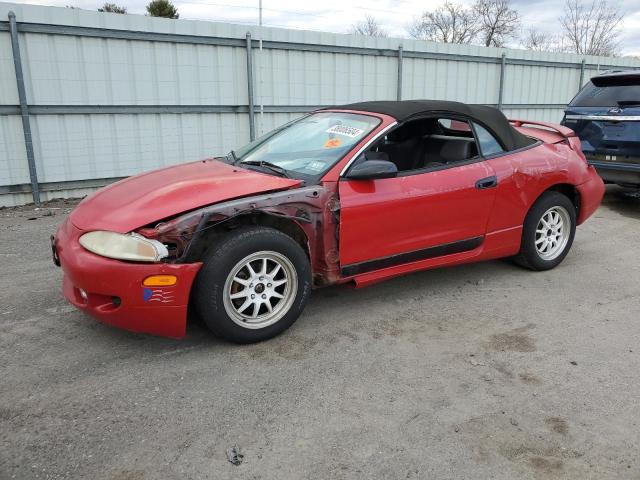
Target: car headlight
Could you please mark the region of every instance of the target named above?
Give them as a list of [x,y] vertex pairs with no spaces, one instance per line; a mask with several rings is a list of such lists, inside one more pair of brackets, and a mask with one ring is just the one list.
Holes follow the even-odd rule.
[[93,231],[84,234],[79,239],[79,243],[86,249],[98,255],[114,259],[145,262],[156,262],[168,256],[168,251],[165,245],[156,240],[148,239],[136,233],[123,234],[114,232],[104,231]]

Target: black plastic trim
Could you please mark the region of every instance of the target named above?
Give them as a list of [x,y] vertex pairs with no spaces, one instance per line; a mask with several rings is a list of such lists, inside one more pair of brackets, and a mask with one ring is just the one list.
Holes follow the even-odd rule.
[[347,277],[408,263],[472,250],[480,246],[484,240],[483,236],[467,239],[439,245],[423,249],[367,261],[348,265],[341,268],[341,276]]
[[629,171],[636,172],[640,171],[640,164],[626,163],[621,163],[602,161],[593,161],[588,159],[588,163],[594,167],[608,170],[612,170]]

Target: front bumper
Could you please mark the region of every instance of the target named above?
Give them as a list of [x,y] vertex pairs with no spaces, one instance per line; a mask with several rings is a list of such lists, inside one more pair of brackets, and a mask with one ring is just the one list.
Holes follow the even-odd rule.
[[[58,229],[52,243],[55,262],[56,256],[64,272],[63,287],[63,294],[70,303],[104,323],[131,331],[178,338],[182,337],[186,334],[187,311],[190,292],[193,281],[202,263],[180,264],[152,263],[134,263],[104,258],[87,251],[78,242],[79,237],[85,232],[74,226],[67,218]],[[144,287],[143,282],[149,275],[175,275],[178,280],[174,286],[160,287]]]
[[640,185],[640,164],[592,160],[588,159],[589,164],[595,167],[599,174],[606,182],[627,185]]

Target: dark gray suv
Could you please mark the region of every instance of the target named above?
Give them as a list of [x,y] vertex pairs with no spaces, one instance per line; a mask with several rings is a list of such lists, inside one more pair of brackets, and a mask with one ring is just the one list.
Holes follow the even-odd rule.
[[561,123],[575,131],[581,141],[581,147],[587,159],[596,169],[605,182],[619,184],[625,186],[640,187],[640,70],[629,70],[625,71],[609,71],[594,77],[585,85],[570,103],[565,111],[565,115]]

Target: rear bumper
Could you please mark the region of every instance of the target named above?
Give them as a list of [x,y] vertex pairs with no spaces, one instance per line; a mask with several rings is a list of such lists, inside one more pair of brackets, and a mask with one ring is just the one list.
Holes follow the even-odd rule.
[[607,182],[621,184],[640,185],[640,164],[622,163],[588,160],[590,165],[596,168],[599,175]]
[[596,171],[594,167],[590,166],[589,169],[589,180],[576,187],[580,195],[580,209],[577,220],[577,225],[581,224],[595,212],[600,205],[604,195],[605,190],[604,183]]
[[[54,239],[54,251],[64,272],[63,287],[63,294],[70,303],[104,323],[131,331],[179,338],[184,336],[186,332],[187,310],[191,285],[202,264],[132,263],[105,258],[86,251],[78,242],[80,235],[86,233],[75,227],[68,218],[59,228]],[[146,277],[160,274],[175,275],[178,279],[176,285],[168,287],[144,287],[143,282]]]

